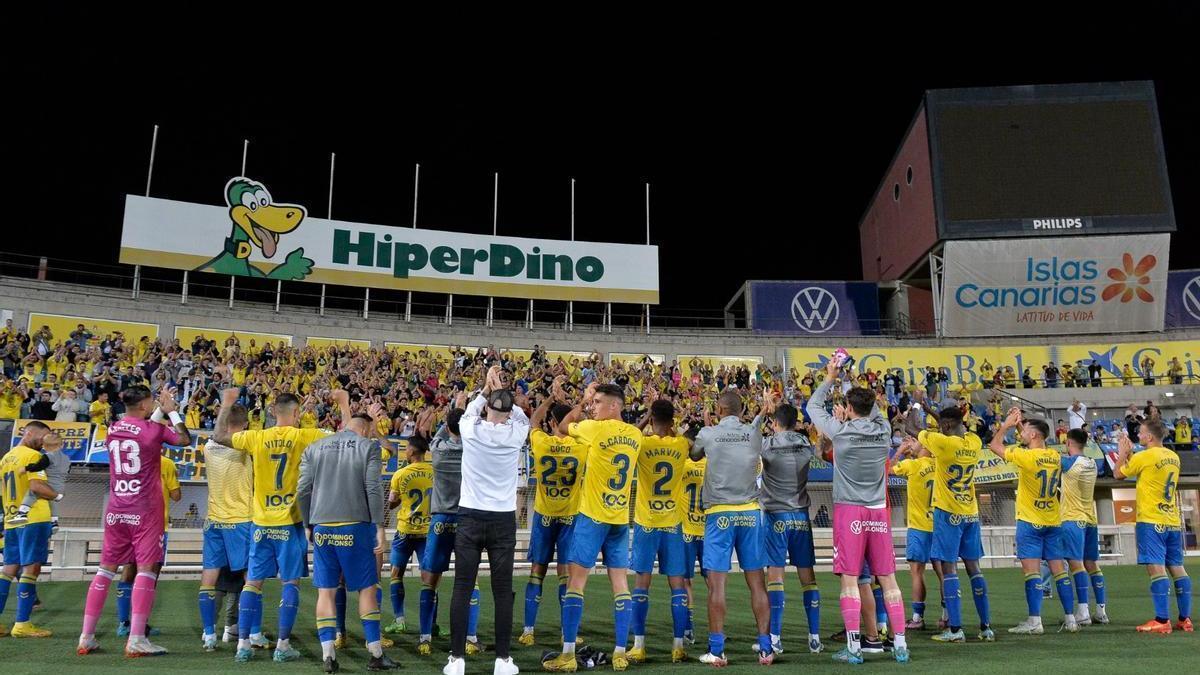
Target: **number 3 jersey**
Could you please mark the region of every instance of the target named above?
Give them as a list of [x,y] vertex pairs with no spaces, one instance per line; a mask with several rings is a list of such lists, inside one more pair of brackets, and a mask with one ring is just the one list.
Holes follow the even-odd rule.
[[110,489],[106,523],[113,524],[117,516],[127,516],[128,524],[139,526],[151,523],[159,529],[163,528],[164,503],[161,472],[162,444],[185,445],[191,440],[181,436],[171,428],[151,420],[124,418],[109,427],[105,442],[109,453]]
[[535,510],[537,514],[552,517],[567,517],[577,513],[582,492],[582,478],[588,451],[587,446],[570,436],[560,438],[546,433],[540,429],[533,429],[530,434],[530,444],[533,457],[533,472],[537,479],[537,488],[535,496]]
[[600,523],[627,525],[629,521],[629,500],[633,473],[636,466],[643,435],[636,427],[618,420],[585,420],[569,425],[569,435],[583,444],[588,453],[579,506],[580,513]]
[[965,515],[979,515],[973,480],[975,470],[982,456],[982,442],[978,436],[969,432],[962,436],[945,435],[934,431],[922,430],[918,437],[920,444],[930,451],[936,462],[935,482],[933,497],[933,507],[950,514]]

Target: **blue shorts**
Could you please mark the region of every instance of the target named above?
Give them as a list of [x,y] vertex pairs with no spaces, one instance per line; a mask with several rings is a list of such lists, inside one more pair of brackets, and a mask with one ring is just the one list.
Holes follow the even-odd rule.
[[348,525],[331,526],[327,525],[316,525],[313,530],[313,586],[319,589],[336,589],[343,578],[347,592],[352,592],[375,586],[378,582],[378,573],[374,551],[376,545],[377,527],[372,523],[356,523]]
[[390,556],[390,564],[393,569],[401,569],[401,575],[407,567],[411,558],[415,555],[419,566],[425,554],[427,540],[426,536],[406,534],[396,532],[392,542]]
[[660,574],[673,577],[683,577],[686,570],[686,562],[684,554],[683,536],[679,525],[669,528],[651,528],[635,525],[633,534],[632,569],[639,574],[648,574],[653,572],[655,559],[658,558]]
[[575,515],[566,562],[588,568],[594,567],[598,556],[603,553],[604,564],[611,569],[627,569],[629,565],[629,526],[625,524],[617,524],[601,523],[583,514]]
[[218,569],[228,566],[231,571],[245,570],[248,562],[250,544],[253,526],[250,522],[232,523],[225,523],[206,520],[203,527],[203,569]]
[[912,528],[907,528],[906,551],[906,560],[910,562],[927,563],[931,560],[931,552],[933,537],[933,533]]
[[247,579],[258,581],[278,575],[282,581],[292,581],[306,575],[307,543],[303,527],[298,523],[286,526],[265,526],[253,525]]
[[420,561],[420,569],[425,572],[441,574],[448,570],[455,543],[458,520],[457,514],[433,514],[424,551]]
[[1059,526],[1036,525],[1026,521],[1016,520],[1016,550],[1018,559],[1024,560],[1028,559],[1039,560],[1062,560],[1063,556],[1060,544],[1061,535]]
[[1064,521],[1060,528],[1060,550],[1065,560],[1074,561],[1099,561],[1098,530],[1096,525],[1089,524],[1084,521]]
[[976,561],[982,558],[983,554],[980,523],[978,515],[968,515],[951,514],[940,509],[935,509],[933,539],[930,555],[931,559],[955,563],[959,559],[967,561]]
[[542,565],[548,565],[554,558],[556,551],[560,561],[566,557],[571,535],[571,528],[574,516],[557,517],[541,515],[534,511],[532,520],[527,560],[532,563]]
[[1179,566],[1183,565],[1182,532],[1180,527],[1175,527],[1142,522],[1138,522],[1135,529],[1137,548],[1137,563],[1172,566]]
[[30,523],[14,529],[10,529],[5,532],[4,565],[24,565],[43,564],[48,560],[49,548],[52,526],[51,522]]
[[681,537],[683,542],[684,552],[684,578],[689,579],[694,577],[695,568],[697,563],[701,564],[700,572],[702,576],[707,576],[707,569],[703,567],[704,538],[701,536],[682,534]]
[[774,567],[786,567],[789,563],[798,568],[813,568],[815,564],[815,553],[810,521],[807,510],[803,510],[773,513],[767,512],[765,517],[764,540],[765,558],[768,565]]
[[706,518],[703,567],[710,571],[726,573],[731,570],[732,558],[735,549],[741,571],[758,571],[764,568],[763,537],[763,515],[759,509],[732,511],[709,514]]

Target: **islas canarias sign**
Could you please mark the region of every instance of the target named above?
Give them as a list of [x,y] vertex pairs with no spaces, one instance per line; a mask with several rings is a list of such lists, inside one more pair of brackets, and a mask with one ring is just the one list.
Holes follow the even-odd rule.
[[659,299],[657,246],[490,236],[434,230],[353,223],[312,217],[304,206],[276,199],[262,182],[239,176],[225,184],[224,207],[127,195],[119,259],[122,263],[271,279],[432,292],[540,299],[658,304]]

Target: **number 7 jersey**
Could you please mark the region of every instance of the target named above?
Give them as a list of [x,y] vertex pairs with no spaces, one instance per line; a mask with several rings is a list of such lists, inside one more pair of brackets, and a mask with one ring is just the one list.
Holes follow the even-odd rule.
[[935,431],[923,430],[918,437],[919,443],[930,451],[936,462],[933,507],[951,514],[964,515],[979,515],[973,480],[975,471],[982,456],[982,442],[978,436],[968,432],[962,437],[945,435]]
[[253,524],[265,527],[282,527],[302,522],[295,498],[298,484],[300,458],[308,445],[331,433],[320,429],[301,429],[293,427],[273,427],[268,429],[244,431],[233,434],[231,445],[234,449],[251,455],[253,462],[254,483]]

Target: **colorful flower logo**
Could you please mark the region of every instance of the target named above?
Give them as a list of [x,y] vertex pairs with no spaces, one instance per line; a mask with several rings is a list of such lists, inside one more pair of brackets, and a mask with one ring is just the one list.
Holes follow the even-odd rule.
[[1122,260],[1123,264],[1122,268],[1110,268],[1106,275],[1115,282],[1105,287],[1102,293],[1102,300],[1108,301],[1120,296],[1120,302],[1128,304],[1135,296],[1146,302],[1154,302],[1153,296],[1145,287],[1149,285],[1150,279],[1148,272],[1155,267],[1157,260],[1154,255],[1145,255],[1135,266],[1131,254],[1125,253]]

